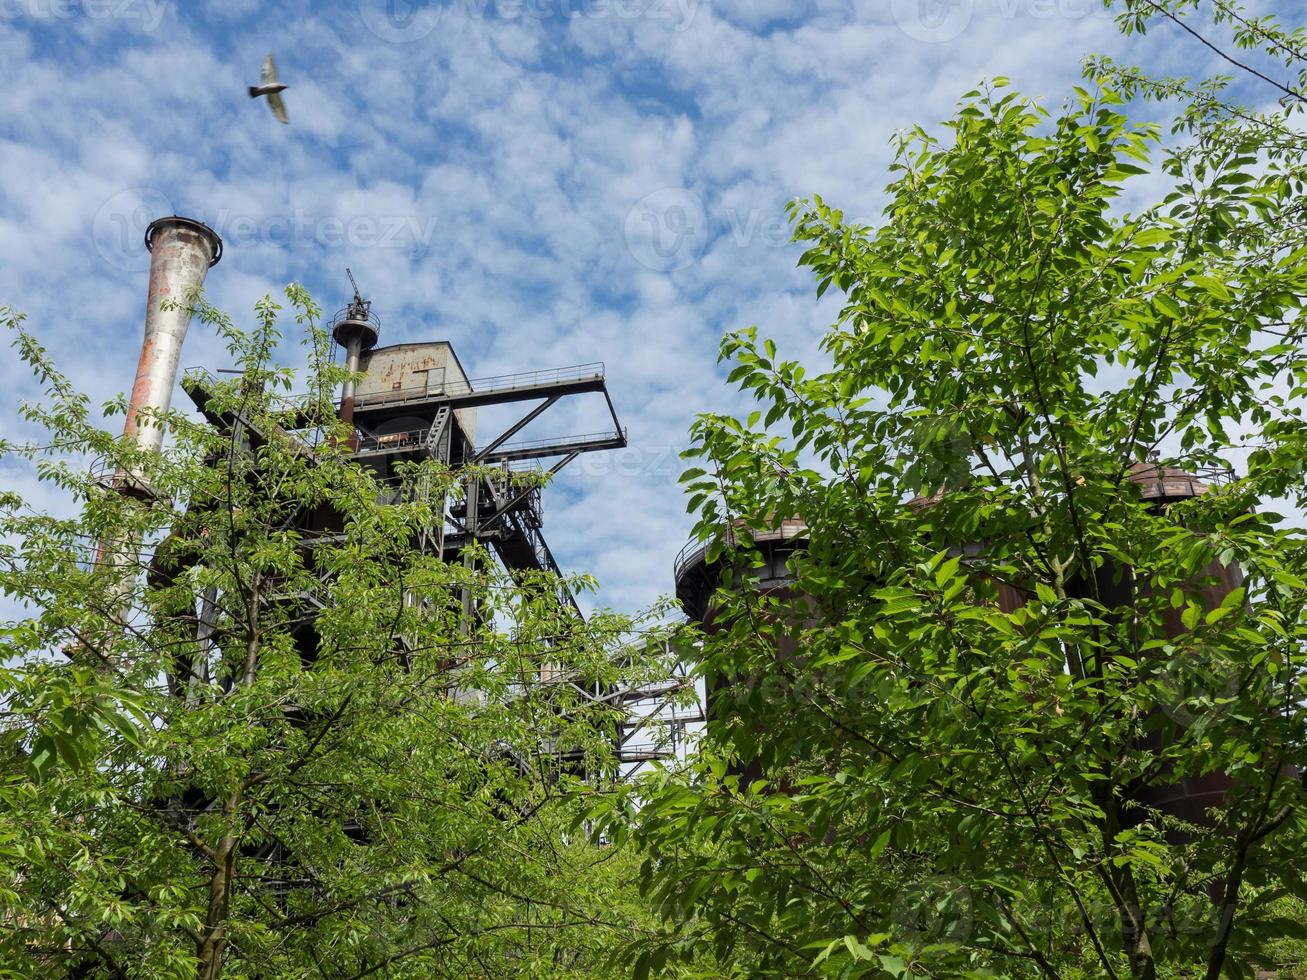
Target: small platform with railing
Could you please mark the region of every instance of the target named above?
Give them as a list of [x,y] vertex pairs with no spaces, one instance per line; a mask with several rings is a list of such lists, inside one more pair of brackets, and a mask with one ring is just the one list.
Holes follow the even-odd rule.
[[419,386],[402,387],[384,391],[358,392],[355,401],[356,411],[372,409],[389,409],[409,405],[443,402],[465,407],[604,389],[605,367],[603,361],[585,364],[467,380],[452,377],[439,385],[424,384]]

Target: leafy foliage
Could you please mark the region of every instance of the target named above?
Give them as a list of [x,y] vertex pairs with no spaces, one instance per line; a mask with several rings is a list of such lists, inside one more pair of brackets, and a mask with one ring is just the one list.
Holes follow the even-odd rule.
[[[697,420],[685,481],[718,580],[699,667],[713,698],[701,757],[650,778],[625,805],[603,808],[605,826],[646,850],[642,882],[666,921],[663,936],[635,944],[651,972],[712,952],[726,969],[766,976],[1247,976],[1276,956],[1268,940],[1303,935],[1302,919],[1282,914],[1303,892],[1307,558],[1304,537],[1265,506],[1277,498],[1304,506],[1306,359],[1299,311],[1307,290],[1303,247],[1274,231],[1298,207],[1297,158],[1272,167],[1245,140],[1215,140],[1164,158],[1171,185],[1162,203],[1130,214],[1122,204],[1151,186],[1159,130],[1129,123],[1113,91],[1081,92],[1056,116],[994,84],[965,96],[944,140],[917,128],[901,138],[883,223],[856,226],[820,198],[794,204],[791,217],[820,294],[833,287],[846,297],[839,321],[822,341],[834,367],[812,376],[749,328],[724,339],[732,380],[760,405],[746,421],[710,414]],[[764,583],[765,537],[786,518],[806,524],[806,545],[790,558],[790,584]],[[1238,479],[1224,471],[1234,453],[1246,462]]]
[[[580,693],[617,682],[632,670],[612,654],[631,620],[604,613],[583,622],[558,601],[555,582],[502,574],[489,562],[450,564],[422,542],[443,522],[443,500],[462,485],[434,460],[415,467],[394,487],[350,459],[332,401],[344,371],[326,359],[327,341],[310,298],[295,286],[287,289],[311,362],[306,395],[291,397],[294,372],[277,365],[279,305],[265,298],[248,333],[198,300],[199,319],[224,338],[241,373],[227,380],[197,376],[209,422],[169,413],[170,449],[145,454],[96,426],[91,409],[11,311],[4,311],[20,354],[45,385],[47,397],[24,414],[49,432],[48,445],[5,445],[7,455],[34,459],[42,480],[74,495],[82,511],[70,519],[35,510],[9,494],[0,513],[0,586],[27,614],[4,625],[0,857],[0,972],[109,976],[602,976],[614,934],[628,940],[640,926],[623,859],[573,831],[579,807],[613,766],[613,712]],[[460,618],[463,590],[470,590],[477,618]],[[85,454],[102,460],[99,479],[86,473]]]

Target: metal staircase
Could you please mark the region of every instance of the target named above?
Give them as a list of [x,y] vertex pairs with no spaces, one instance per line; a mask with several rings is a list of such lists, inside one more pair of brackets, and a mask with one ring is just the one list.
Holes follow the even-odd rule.
[[424,447],[428,455],[444,462],[448,462],[451,438],[450,424],[451,408],[447,405],[441,405],[436,413],[424,443]]

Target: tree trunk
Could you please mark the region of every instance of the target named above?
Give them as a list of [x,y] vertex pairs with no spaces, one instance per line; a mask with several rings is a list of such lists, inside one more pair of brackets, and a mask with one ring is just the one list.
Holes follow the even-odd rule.
[[[222,839],[213,855],[213,872],[210,879],[208,904],[204,926],[197,942],[198,980],[217,980],[221,976],[231,893],[233,888],[237,841],[236,837],[229,834]],[[234,811],[237,801],[234,797],[225,809],[225,816],[230,819]]]

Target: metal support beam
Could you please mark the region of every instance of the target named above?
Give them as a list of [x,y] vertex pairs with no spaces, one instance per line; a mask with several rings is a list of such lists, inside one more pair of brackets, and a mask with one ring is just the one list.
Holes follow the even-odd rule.
[[538,459],[569,454],[573,452],[591,452],[625,447],[627,443],[626,433],[622,430],[614,433],[583,437],[575,437],[554,443],[504,448],[486,457],[482,462],[495,463],[528,459]]
[[[477,527],[477,514],[479,491],[479,478],[472,474],[467,480],[467,505],[466,526],[474,532],[470,536],[470,544],[475,545],[477,538],[475,531]],[[463,637],[470,636],[473,610],[473,599],[470,581],[462,587],[461,602],[460,633]],[[463,554],[463,562],[470,578],[475,568],[476,560],[474,547],[468,547]]]
[[605,391],[605,382],[601,373],[590,377],[556,380],[503,388],[495,388],[449,394],[386,392],[355,396],[355,418],[366,418],[375,414],[393,412],[395,408],[403,406],[413,407],[418,405],[434,407],[443,404],[455,409],[530,400],[545,397]]
[[479,464],[491,453],[559,400],[561,396],[556,394],[548,397],[543,402],[520,419],[489,444],[477,453],[469,463],[473,464]]
[[[468,525],[476,528],[474,535],[480,534],[483,526],[489,525],[510,510],[530,493],[533,487],[529,486],[512,497],[479,525]],[[554,475],[579,455],[579,451],[573,451],[557,463],[546,472],[549,477]]]

